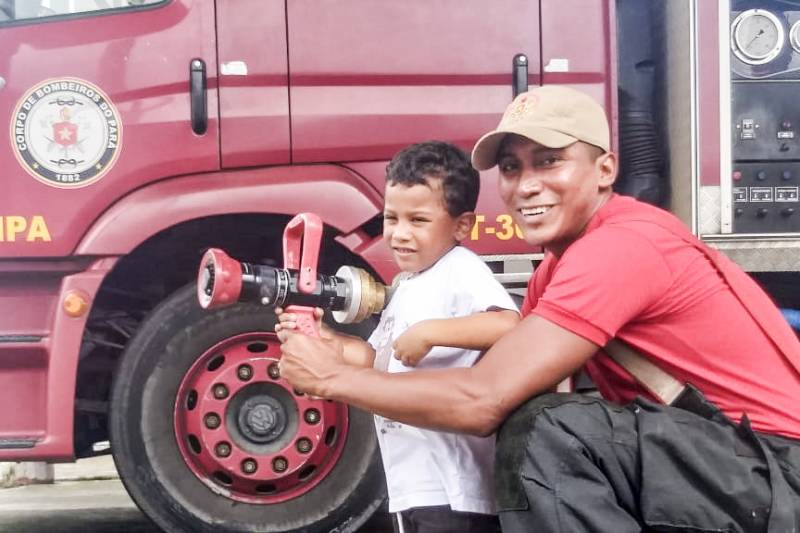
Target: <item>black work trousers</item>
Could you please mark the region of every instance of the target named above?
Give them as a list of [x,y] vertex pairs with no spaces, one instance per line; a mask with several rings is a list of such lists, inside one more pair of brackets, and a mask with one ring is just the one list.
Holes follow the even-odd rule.
[[503,533],[576,533],[681,532],[800,533],[800,442],[762,434],[756,436],[745,419],[741,425],[733,424],[711,406],[711,412],[700,414],[639,399],[627,406],[618,406],[596,398],[575,394],[547,394],[525,403],[503,424],[498,437],[496,469],[496,489]]
[[414,508],[393,514],[393,525],[394,533],[500,533],[500,526],[497,516],[467,512],[453,511],[448,504],[441,506],[431,506]]

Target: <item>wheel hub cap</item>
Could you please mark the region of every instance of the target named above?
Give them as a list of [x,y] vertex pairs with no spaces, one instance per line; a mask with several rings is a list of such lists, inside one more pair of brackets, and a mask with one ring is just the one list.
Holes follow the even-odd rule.
[[283,406],[276,400],[269,396],[261,396],[248,399],[239,413],[239,428],[246,437],[255,442],[262,443],[272,442],[281,435],[286,427],[286,415]]
[[192,473],[215,492],[235,500],[250,503],[273,504],[302,496],[326,477],[341,455],[348,430],[348,411],[345,405],[329,401],[311,398],[295,391],[276,371],[280,353],[278,340],[273,333],[250,333],[229,338],[217,344],[201,355],[185,375],[179,387],[174,409],[175,435],[181,455]]

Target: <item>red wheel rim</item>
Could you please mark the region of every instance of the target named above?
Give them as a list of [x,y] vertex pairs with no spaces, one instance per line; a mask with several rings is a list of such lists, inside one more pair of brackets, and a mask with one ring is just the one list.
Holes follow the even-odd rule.
[[326,400],[313,399],[295,391],[277,373],[277,363],[280,358],[279,342],[273,333],[248,333],[225,339],[202,354],[185,375],[179,388],[174,409],[174,428],[181,455],[195,476],[215,492],[241,502],[264,504],[278,503],[302,496],[325,478],[341,456],[348,429],[348,413],[346,405]]

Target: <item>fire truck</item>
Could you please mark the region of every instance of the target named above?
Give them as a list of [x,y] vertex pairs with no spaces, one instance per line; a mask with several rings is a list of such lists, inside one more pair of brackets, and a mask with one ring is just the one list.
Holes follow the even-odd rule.
[[[355,531],[382,503],[385,493],[371,415],[335,402],[305,410],[303,397],[269,370],[281,354],[272,331],[276,318],[262,307],[246,303],[207,312],[196,303],[194,282],[200,257],[210,246],[224,249],[239,260],[275,266],[281,262],[281,233],[296,212],[316,212],[324,223],[319,270],[330,274],[343,265],[359,266],[387,284],[397,272],[381,239],[383,181],[386,163],[401,147],[425,139],[446,139],[468,150],[481,134],[493,128],[513,95],[532,86],[562,83],[587,91],[606,107],[623,167],[617,189],[673,211],[698,235],[733,258],[762,283],[782,307],[798,307],[797,274],[800,269],[800,107],[800,2],[781,0],[455,0],[392,2],[357,0],[0,0],[0,122],[6,137],[0,145],[0,461],[69,461],[98,454],[98,443],[109,442],[120,477],[136,504],[166,532]],[[477,221],[466,245],[482,256],[509,288],[522,287],[540,255],[526,244],[495,193],[495,170],[483,173]],[[367,321],[347,330],[365,336],[375,324]]]

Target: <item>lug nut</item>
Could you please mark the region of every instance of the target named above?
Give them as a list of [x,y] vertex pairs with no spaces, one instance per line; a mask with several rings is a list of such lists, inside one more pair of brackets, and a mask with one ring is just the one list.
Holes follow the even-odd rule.
[[252,366],[245,364],[240,366],[239,366],[237,370],[237,374],[240,380],[245,381],[249,380],[252,376],[253,372]]
[[252,474],[256,472],[258,466],[255,460],[251,459],[247,459],[242,462],[241,466],[242,470],[245,474]]
[[314,409],[309,409],[305,411],[304,416],[305,421],[310,424],[315,424],[319,422],[320,418],[320,414],[318,410]]
[[312,443],[309,439],[305,438],[301,438],[296,442],[296,446],[297,450],[301,453],[307,453],[311,451],[312,447]]
[[216,399],[223,399],[227,397],[229,393],[227,387],[222,384],[218,384],[213,387],[213,394]]
[[219,442],[215,447],[215,452],[217,456],[222,457],[228,457],[231,453],[231,447],[229,443],[225,442]]
[[215,413],[210,413],[205,416],[204,421],[207,428],[211,429],[215,429],[219,427],[221,423],[220,416]]
[[273,379],[279,379],[280,377],[280,371],[277,363],[273,362],[268,367],[268,375]]
[[273,470],[278,473],[283,472],[288,469],[288,461],[283,457],[280,456],[273,459],[272,464]]

